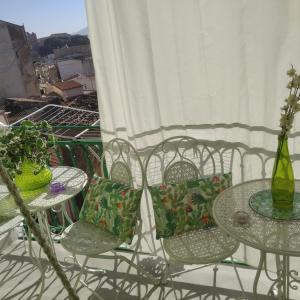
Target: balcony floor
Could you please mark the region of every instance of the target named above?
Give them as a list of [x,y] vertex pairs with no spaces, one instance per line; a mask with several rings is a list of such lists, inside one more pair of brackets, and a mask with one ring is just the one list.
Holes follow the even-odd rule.
[[[36,267],[32,268],[32,261],[28,254],[24,250],[24,245],[22,241],[17,240],[5,250],[6,255],[0,257],[0,299],[4,300],[13,299],[37,299],[40,289],[40,287],[37,281],[39,277],[39,271]],[[204,297],[210,292],[214,292],[219,295],[219,299],[238,299],[241,295],[233,268],[228,265],[220,265],[217,277],[217,289],[212,289],[213,275],[212,267],[208,267],[183,274],[173,279],[178,299],[213,299],[213,296]],[[105,273],[99,273],[97,274],[89,272],[85,273],[87,281],[92,289],[98,291],[104,299],[114,299],[119,286],[128,265],[125,263],[121,263],[115,272],[113,260],[91,259],[88,265],[105,269]],[[164,286],[153,286],[150,281],[142,277],[133,270],[128,278],[119,298],[123,300],[146,299],[156,300],[159,299],[175,299],[170,282]],[[62,287],[60,280],[59,281],[53,273],[46,279],[45,288],[41,299],[67,299],[67,293]],[[248,299],[254,299],[251,292],[255,271],[254,269],[239,267],[239,272],[246,291]],[[270,299],[274,298],[264,296],[270,283],[263,274],[259,284],[260,300]],[[80,299],[96,299],[87,288],[80,286],[77,291]],[[69,264],[65,264],[71,268],[66,271],[67,278],[74,278],[70,281],[74,284],[79,269]],[[62,248],[60,244],[55,244],[57,254],[60,261],[69,254]],[[145,265],[150,266],[152,257],[140,256],[140,262]],[[299,291],[292,291],[292,299],[300,299],[300,295]],[[39,248],[36,242],[33,242],[34,249],[38,250]],[[183,267],[187,270],[187,266],[179,266],[179,268]],[[44,264],[48,261],[45,259],[42,260]]]

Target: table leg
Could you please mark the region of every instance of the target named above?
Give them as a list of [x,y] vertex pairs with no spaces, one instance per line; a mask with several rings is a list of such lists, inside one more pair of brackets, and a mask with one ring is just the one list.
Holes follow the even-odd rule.
[[290,270],[290,257],[286,255],[276,255],[276,277],[274,278],[271,277],[267,269],[266,252],[262,251],[260,253],[260,258],[255,277],[253,287],[253,293],[257,300],[258,298],[259,300],[257,290],[258,282],[263,268],[268,279],[273,282],[268,292],[268,296],[276,297],[276,299],[285,300],[290,299],[290,289],[297,290],[298,288],[296,285],[296,283],[300,284],[300,278],[296,270]]
[[37,215],[39,226],[42,233],[46,239],[54,255],[56,255],[54,246],[51,234],[50,225],[49,226],[47,215],[45,211],[41,211],[36,213]]
[[284,256],[285,262],[286,263],[284,263],[286,267],[285,268],[285,278],[286,294],[286,299],[290,299],[290,283],[289,285],[290,279],[290,257],[288,256]]
[[[288,259],[288,281],[287,283],[289,288],[291,288],[293,290],[298,290],[298,286],[300,283],[300,279],[299,274],[297,270],[290,270],[290,263]],[[288,292],[288,296],[290,296],[289,294]],[[288,291],[289,293],[289,290]]]
[[257,291],[257,287],[258,281],[264,264],[264,268],[265,274],[269,280],[273,282],[268,291],[268,296],[275,297],[278,299],[284,300],[288,299],[289,289],[288,276],[289,272],[288,267],[289,269],[289,261],[288,257],[283,256],[283,258],[281,261],[279,255],[276,255],[276,277],[272,278],[270,275],[267,267],[266,252],[261,251],[260,263],[258,267],[257,272],[254,283],[254,294],[258,300]]
[[260,251],[260,260],[258,265],[256,274],[253,287],[253,293],[256,299],[259,300],[257,290],[258,283],[264,264],[265,266],[266,258],[266,252],[262,251]]
[[43,291],[44,291],[45,279],[45,273],[41,260],[41,248],[38,253],[37,255],[35,251],[34,250],[32,244],[32,234],[30,228],[28,228],[28,237],[27,235],[28,243],[28,247],[29,257],[31,258],[32,262],[40,272],[40,278],[38,279],[39,283],[36,289],[40,286],[40,291],[37,297],[37,299],[41,299]]
[[[40,289],[39,296],[38,294],[37,299],[41,299],[44,291],[45,281],[46,278],[52,274],[50,269],[48,271],[49,266],[44,267],[42,264],[42,249],[40,248],[37,254],[32,247],[32,234],[29,228],[28,231],[28,236],[29,254],[33,262],[40,272],[40,277],[39,281]],[[41,211],[35,213],[39,228],[42,234],[46,240],[52,251],[54,255],[56,255],[55,250],[55,249],[51,235],[51,232],[47,217],[47,215],[45,211]]]
[[286,256],[283,256],[282,260],[280,260],[280,255],[276,255],[276,261],[277,275],[277,279],[276,281],[278,290],[277,291],[278,295],[278,299],[282,299],[283,300],[288,299],[288,295],[287,297],[288,291],[288,287],[287,283],[288,279],[287,273],[288,275],[287,264],[287,260],[288,260]]

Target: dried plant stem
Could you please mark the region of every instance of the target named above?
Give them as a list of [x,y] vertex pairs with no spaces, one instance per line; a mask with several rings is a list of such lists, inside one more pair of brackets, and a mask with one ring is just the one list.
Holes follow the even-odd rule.
[[74,300],[79,300],[79,298],[71,286],[66,276],[58,262],[57,259],[53,253],[46,240],[43,236],[40,230],[37,226],[35,222],[32,218],[29,210],[24,204],[22,199],[15,185],[10,178],[3,165],[0,160],[0,178],[1,176],[3,181],[7,186],[9,191],[13,197],[17,206],[18,206],[28,225],[31,230],[35,236],[38,242],[44,251],[53,267],[55,270],[63,285],[67,290],[69,295],[69,299]]

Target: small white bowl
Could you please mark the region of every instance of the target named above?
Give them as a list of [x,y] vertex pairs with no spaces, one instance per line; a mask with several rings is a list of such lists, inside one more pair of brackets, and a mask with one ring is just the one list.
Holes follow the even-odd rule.
[[249,214],[247,212],[241,211],[236,211],[235,213],[234,211],[233,218],[234,222],[241,225],[246,224],[249,222]]

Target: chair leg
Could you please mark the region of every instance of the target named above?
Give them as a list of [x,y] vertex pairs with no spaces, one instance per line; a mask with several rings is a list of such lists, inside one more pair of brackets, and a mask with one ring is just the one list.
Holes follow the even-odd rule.
[[[84,269],[87,264],[89,258],[90,257],[86,256],[83,263],[81,267],[81,269],[76,280],[74,287],[73,287],[76,292],[76,289],[80,281],[80,279],[84,271]],[[74,253],[73,255],[75,255]]]
[[235,273],[237,277],[242,293],[243,297],[243,299],[247,299],[243,285],[237,269],[236,265],[232,256],[231,257],[231,261],[233,265]]
[[[161,247],[161,248],[163,252],[164,259],[166,264],[166,268],[164,273],[161,278],[161,283],[164,284],[167,282],[167,278],[169,277],[170,261],[167,259],[165,251],[161,240],[160,239]],[[170,278],[173,292],[175,296],[175,299],[178,300],[177,294],[176,293],[173,279],[171,274],[170,273]]]
[[128,266],[127,270],[125,274],[125,278],[124,278],[119,291],[116,295],[114,299],[115,300],[117,300],[119,296],[119,295],[123,288],[132,266],[135,258],[137,255],[138,250],[140,246],[141,238],[142,223],[140,223],[137,232],[138,230],[138,239],[136,245],[135,249],[134,247],[134,252]]
[[[160,283],[164,285],[165,284],[166,284],[170,274],[169,275],[170,270],[169,272],[170,268],[170,262],[167,260],[165,261],[166,265],[165,270],[161,277],[160,282]],[[172,276],[169,277],[172,278]]]
[[216,264],[213,269],[214,274],[213,281],[213,290],[214,288],[213,293],[213,300],[214,300],[216,299],[215,294],[216,288],[217,278],[218,264]]
[[136,256],[136,250],[134,254],[133,254],[128,266],[127,270],[125,274],[125,276],[120,287],[119,291],[116,295],[114,299],[115,300],[117,300],[119,296],[119,295],[123,288],[125,284],[130,271],[132,266],[132,264]]
[[[175,299],[178,300],[177,294],[176,294],[174,282],[172,276],[173,275],[170,275],[170,279],[172,287],[173,292],[175,296]],[[168,263],[166,271],[167,276],[168,276],[170,264]]]
[[[87,255],[84,260],[77,278],[74,286],[73,288],[76,292],[77,285],[78,287],[79,282],[81,282],[81,284],[89,290],[91,291],[94,296],[95,297],[99,300],[104,300],[100,295],[88,286],[89,285],[84,282],[86,281],[83,281],[80,279],[84,271],[86,266],[89,259],[89,258]],[[75,254],[73,254],[74,260],[77,261],[77,265],[80,265],[75,256]]]
[[80,282],[84,285],[82,286],[84,286],[89,290],[91,291],[94,296],[95,297],[99,300],[104,300],[99,294],[92,289],[83,281]]

